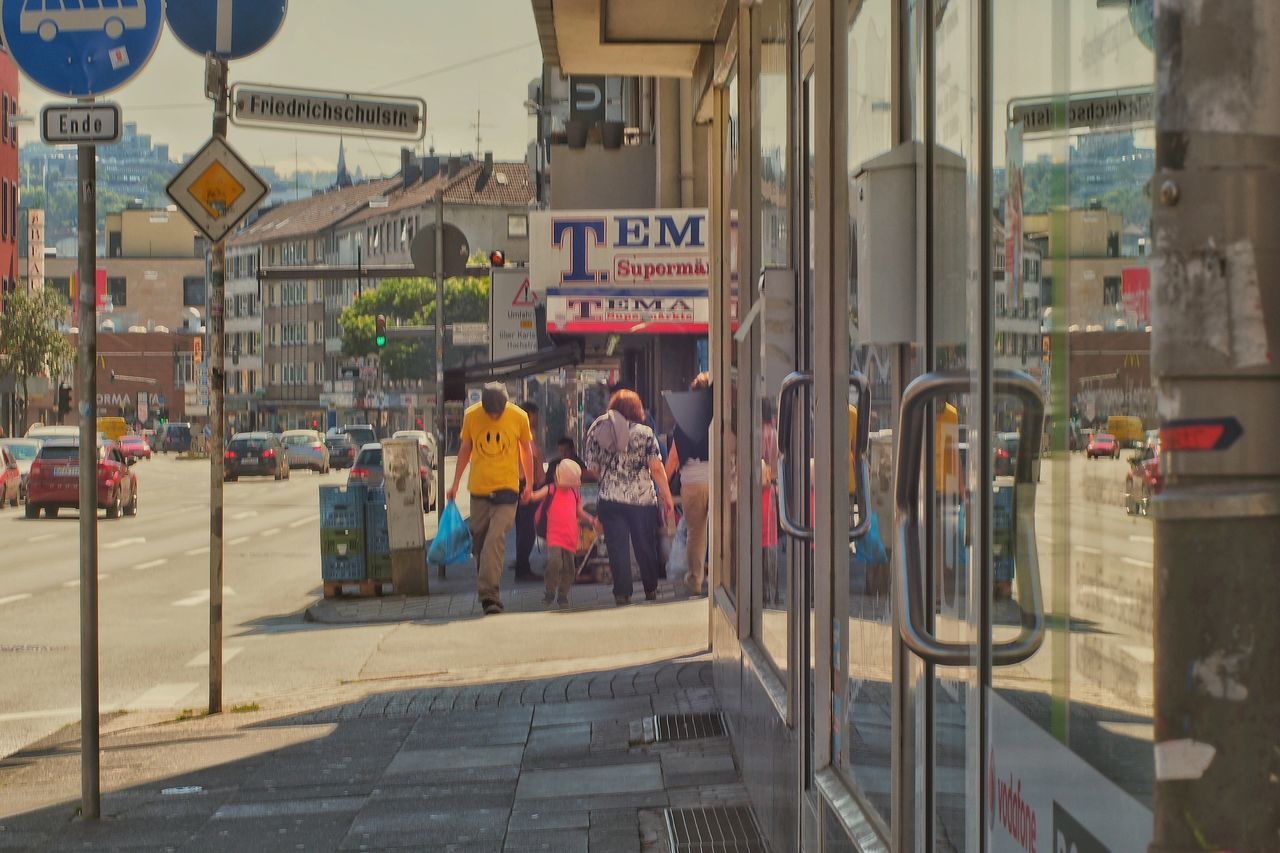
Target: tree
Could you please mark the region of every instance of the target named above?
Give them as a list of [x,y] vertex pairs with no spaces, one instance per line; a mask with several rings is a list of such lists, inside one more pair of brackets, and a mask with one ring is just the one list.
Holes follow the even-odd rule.
[[66,372],[74,359],[74,352],[66,337],[58,330],[57,325],[64,318],[67,307],[59,294],[48,288],[30,292],[20,289],[7,295],[0,321],[0,375],[12,376],[19,391],[18,423],[24,423],[27,411],[29,378],[41,375],[56,377]]
[[[383,280],[377,288],[367,291],[343,311],[340,319],[343,335],[343,354],[349,357],[362,357],[378,352],[384,375],[391,379],[403,379],[433,377],[435,371],[434,342],[429,339],[417,341],[391,341],[380,351],[375,345],[375,317],[384,314],[393,328],[396,324],[434,325],[436,284],[429,278],[395,278]],[[487,322],[489,314],[489,279],[485,277],[462,277],[445,279],[445,317],[447,322]],[[464,363],[461,348],[451,347],[446,352],[446,367]]]

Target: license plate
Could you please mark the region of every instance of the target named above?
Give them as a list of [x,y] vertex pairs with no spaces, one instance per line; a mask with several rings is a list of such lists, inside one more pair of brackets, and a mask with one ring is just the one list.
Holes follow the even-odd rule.
[[78,466],[63,466],[55,468],[54,472],[55,476],[64,477],[79,477],[79,470]]
[[257,458],[252,456],[245,456],[242,460],[243,463],[248,464],[257,464]]

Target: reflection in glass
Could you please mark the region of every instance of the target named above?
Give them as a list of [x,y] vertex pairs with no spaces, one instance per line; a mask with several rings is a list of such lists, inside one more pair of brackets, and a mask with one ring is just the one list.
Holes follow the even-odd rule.
[[[722,141],[724,166],[723,181],[723,198],[727,209],[723,219],[727,228],[727,249],[723,273],[729,278],[731,310],[725,337],[731,341],[738,309],[739,291],[738,213],[739,135],[738,78],[736,69],[731,74],[725,93],[727,118]],[[730,501],[728,550],[721,578],[722,583],[732,600],[737,601],[738,577],[740,566],[738,550],[738,532],[740,522],[738,516],[738,434],[737,422],[739,383],[739,346],[730,345],[730,389],[729,424],[725,434],[728,488]]]

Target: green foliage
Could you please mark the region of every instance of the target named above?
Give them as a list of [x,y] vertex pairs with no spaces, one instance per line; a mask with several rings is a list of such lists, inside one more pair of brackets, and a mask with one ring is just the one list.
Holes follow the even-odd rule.
[[20,406],[25,416],[28,396],[27,382],[30,377],[42,375],[56,377],[63,374],[74,360],[74,351],[66,337],[56,327],[65,316],[67,307],[59,294],[47,289],[31,292],[19,289],[6,296],[4,312],[0,316],[0,375],[12,376],[20,392]]
[[[390,340],[380,351],[375,344],[376,315],[386,315],[389,329],[399,325],[432,325],[435,321],[436,288],[433,279],[416,277],[384,279],[377,288],[367,291],[343,311],[340,320],[343,332],[343,355],[357,357],[378,353],[384,374],[389,379],[434,377],[434,342],[429,338],[418,341]],[[445,322],[487,322],[489,313],[489,281],[487,277],[462,277],[445,279]],[[461,356],[454,347],[446,351],[446,367],[461,363]]]

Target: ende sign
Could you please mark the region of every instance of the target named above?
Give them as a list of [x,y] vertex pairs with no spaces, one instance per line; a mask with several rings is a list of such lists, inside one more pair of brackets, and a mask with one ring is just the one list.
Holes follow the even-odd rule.
[[662,333],[700,333],[706,331],[710,269],[707,212],[701,209],[601,211],[550,211],[530,214],[530,287],[547,296],[548,328],[556,331]]

